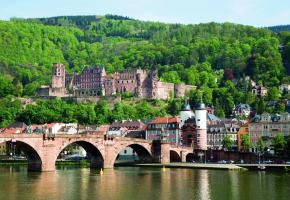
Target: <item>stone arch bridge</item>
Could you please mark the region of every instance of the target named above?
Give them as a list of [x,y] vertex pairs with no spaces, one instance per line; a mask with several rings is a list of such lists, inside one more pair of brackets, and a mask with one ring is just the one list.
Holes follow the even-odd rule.
[[188,155],[193,153],[192,148],[173,146],[166,142],[162,141],[150,141],[142,139],[119,137],[121,138],[106,139],[102,136],[85,134],[71,135],[25,134],[16,134],[10,135],[0,134],[0,143],[7,142],[12,142],[26,154],[28,162],[28,170],[39,171],[54,171],[57,158],[61,152],[63,150],[69,145],[75,143],[81,146],[85,149],[90,160],[91,167],[102,168],[113,168],[116,159],[119,153],[126,147],[131,147],[137,154],[141,162],[153,162],[165,164],[171,162],[185,162]]

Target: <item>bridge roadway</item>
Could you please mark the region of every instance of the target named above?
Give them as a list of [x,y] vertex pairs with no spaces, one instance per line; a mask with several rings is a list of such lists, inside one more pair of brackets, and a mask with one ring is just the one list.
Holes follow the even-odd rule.
[[186,162],[186,157],[194,152],[191,148],[187,147],[174,146],[164,141],[150,141],[142,139],[118,137],[109,139],[105,139],[103,136],[92,134],[75,134],[77,135],[59,134],[54,135],[48,134],[0,134],[0,143],[7,142],[12,142],[26,154],[28,161],[28,170],[37,171],[55,171],[55,163],[60,153],[69,145],[74,143],[79,145],[85,149],[90,160],[91,167],[100,168],[113,168],[116,159],[119,153],[126,147],[131,147],[137,154],[141,162],[147,163],[152,162],[165,164],[171,161],[176,162]]

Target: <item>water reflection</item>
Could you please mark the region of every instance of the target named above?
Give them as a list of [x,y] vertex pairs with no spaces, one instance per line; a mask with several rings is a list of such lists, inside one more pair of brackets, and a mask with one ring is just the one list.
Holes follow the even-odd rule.
[[250,172],[203,170],[181,169],[167,169],[164,173],[161,169],[155,168],[117,168],[109,170],[105,170],[103,175],[100,175],[100,171],[83,168],[63,168],[54,172],[37,173],[27,172],[25,167],[0,167],[0,199],[35,199],[39,200],[62,199],[66,200],[83,199],[104,199],[109,200],[122,199],[131,200],[160,199],[168,200],[173,199],[213,200],[216,199],[239,199],[243,200],[254,199],[288,199],[290,192],[290,175],[265,172]]
[[198,199],[203,200],[208,200],[212,199],[210,197],[209,185],[208,178],[208,170],[200,170],[198,174],[199,185],[197,186],[199,186],[197,192],[198,190],[197,195],[198,193]]

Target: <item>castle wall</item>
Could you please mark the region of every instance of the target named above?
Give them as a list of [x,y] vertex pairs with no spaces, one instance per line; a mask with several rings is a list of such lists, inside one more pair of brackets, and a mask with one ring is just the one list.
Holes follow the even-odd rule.
[[174,87],[174,97],[184,97],[184,95],[188,92],[192,90],[195,90],[196,88],[196,86],[188,85],[186,85],[182,83],[180,84],[175,84]]
[[166,99],[170,98],[170,95],[173,95],[172,97],[174,97],[174,87],[174,83],[157,82],[156,85],[157,89],[156,94],[156,99]]
[[106,77],[104,80],[104,91],[105,89],[104,93],[105,91],[104,95],[107,96],[115,95],[116,93],[116,87],[115,80],[114,78],[110,76],[111,77]]
[[148,72],[150,73],[142,73],[138,74],[140,75],[140,81],[139,85],[140,89],[140,95],[138,95],[142,98],[144,98],[149,99],[153,97],[152,91],[153,89],[153,82],[154,80],[152,76],[152,72]]
[[137,84],[136,80],[132,79],[117,79],[115,84],[116,86],[116,92],[118,93],[131,92],[129,93],[136,94],[137,92]]

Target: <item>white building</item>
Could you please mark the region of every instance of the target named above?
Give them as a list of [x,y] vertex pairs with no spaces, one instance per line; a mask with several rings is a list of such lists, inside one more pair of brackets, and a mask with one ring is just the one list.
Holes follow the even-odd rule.
[[247,104],[239,104],[233,108],[232,112],[235,117],[240,117],[242,116],[249,117],[249,116],[251,112],[251,107]]
[[290,89],[290,85],[288,84],[283,84],[279,86],[279,91],[280,89],[281,93],[284,93],[289,94]]

